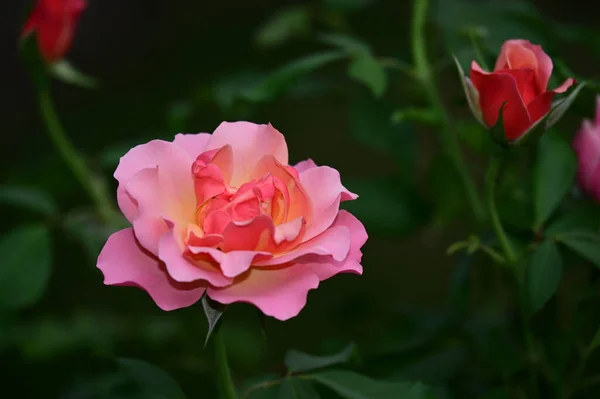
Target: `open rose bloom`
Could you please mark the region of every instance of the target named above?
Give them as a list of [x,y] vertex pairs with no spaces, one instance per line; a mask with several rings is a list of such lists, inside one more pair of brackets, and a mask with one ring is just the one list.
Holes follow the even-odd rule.
[[584,120],[582,125],[573,142],[573,146],[578,158],[578,179],[580,187],[598,202],[600,202],[600,96],[598,96],[596,101],[596,113],[594,121]]
[[510,142],[520,139],[533,125],[549,113],[552,107],[552,102],[556,93],[563,93],[576,82],[572,79],[567,79],[561,86],[549,91],[547,87],[553,68],[553,64],[549,56],[542,50],[541,46],[532,44],[526,40],[515,39],[506,41],[503,45],[492,72],[486,72],[474,60],[471,65],[469,87],[473,93],[467,93],[473,110],[477,117],[487,126],[491,128],[497,124],[502,105],[502,119],[506,140]]
[[296,316],[305,305],[308,291],[318,287],[319,282],[340,273],[362,274],[360,250],[368,237],[363,226],[352,214],[339,209],[341,201],[352,200],[358,196],[345,189],[336,170],[325,166],[316,166],[310,159],[293,166],[288,165],[288,151],[284,136],[270,125],[260,125],[244,122],[228,123],[224,122],[211,134],[178,134],[172,142],[157,140],[135,147],[122,157],[114,176],[119,182],[117,194],[119,206],[133,227],[116,232],[109,238],[98,259],[98,266],[103,272],[106,284],[136,286],[144,289],[164,311],[192,305],[206,293],[212,299],[224,304],[244,302],[253,304],[266,314],[282,320]]

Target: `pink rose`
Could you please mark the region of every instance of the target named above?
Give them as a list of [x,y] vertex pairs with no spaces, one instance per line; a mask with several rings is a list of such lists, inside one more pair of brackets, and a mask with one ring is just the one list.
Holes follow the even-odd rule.
[[206,293],[212,299],[224,304],[250,302],[267,315],[283,320],[296,316],[305,305],[308,291],[318,287],[319,282],[340,273],[362,274],[360,249],[368,238],[363,226],[352,214],[339,209],[340,202],[357,198],[341,184],[339,173],[330,167],[316,165],[310,159],[289,167],[287,146],[283,135],[270,125],[258,125],[246,122],[223,123],[211,134],[177,134],[173,142],[157,140],[135,147],[123,156],[114,175],[119,182],[117,197],[121,210],[133,226],[115,233],[109,238],[97,260],[105,278],[105,284],[135,286],[145,289],[162,310],[171,310],[192,305]]
[[595,121],[584,120],[581,128],[577,134],[573,142],[573,147],[578,155],[578,180],[581,188],[587,192],[596,200],[600,202],[600,95],[597,98]]

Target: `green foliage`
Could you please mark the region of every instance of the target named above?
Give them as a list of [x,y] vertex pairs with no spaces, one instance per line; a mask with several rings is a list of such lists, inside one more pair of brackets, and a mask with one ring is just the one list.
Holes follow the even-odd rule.
[[32,305],[38,301],[44,293],[51,274],[52,250],[51,246],[50,233],[45,226],[34,225],[30,226],[23,226],[11,231],[0,238],[0,252],[3,258],[0,268],[0,309],[9,310],[15,310]]
[[545,135],[540,142],[538,152],[533,178],[534,188],[535,226],[536,229],[543,225],[552,214],[572,185],[575,176],[577,165],[577,161],[574,153],[566,139],[553,132]]
[[311,382],[303,380],[299,378],[295,378],[287,378],[281,383],[278,394],[278,399],[319,399],[320,397],[313,387]]
[[348,73],[350,77],[366,85],[372,92],[374,96],[379,98],[384,94],[387,84],[387,77],[386,72],[383,67],[374,56],[368,53],[364,53],[355,57],[351,62],[349,66]]
[[591,262],[598,267],[600,267],[600,234],[593,232],[580,231],[582,232],[574,232],[563,234],[555,238],[565,245],[580,256]]
[[58,208],[52,197],[45,192],[38,189],[29,187],[7,186],[0,186],[0,204],[5,204],[11,206],[25,208],[41,214],[45,216],[55,216],[58,212]]
[[267,48],[271,48],[280,46],[292,39],[304,36],[310,32],[311,24],[311,17],[310,10],[303,5],[289,7],[279,10],[268,20],[264,24],[257,33],[255,38],[256,42],[260,47]]
[[431,398],[427,388],[420,383],[392,382],[377,381],[365,376],[349,371],[328,371],[310,375],[311,378],[323,385],[334,391],[344,398],[351,399],[387,399],[391,398],[420,399],[427,399]]
[[563,272],[563,261],[556,245],[550,241],[546,241],[537,247],[531,257],[531,260],[527,270],[527,282],[529,302],[531,309],[535,312],[542,308],[547,301],[554,295],[557,290],[561,280]]
[[354,344],[350,344],[340,352],[329,356],[317,356],[303,353],[296,350],[291,350],[286,353],[284,362],[289,372],[294,373],[310,371],[335,365],[346,362],[350,360],[355,350]]
[[211,335],[217,325],[225,310],[226,306],[219,303],[210,299],[207,295],[204,295],[201,300],[203,309],[208,323],[208,329],[205,340],[205,347],[208,342]]
[[130,378],[134,380],[140,390],[147,399],[186,399],[187,397],[176,382],[163,370],[156,366],[141,360],[135,359],[122,358],[117,361],[120,367]]

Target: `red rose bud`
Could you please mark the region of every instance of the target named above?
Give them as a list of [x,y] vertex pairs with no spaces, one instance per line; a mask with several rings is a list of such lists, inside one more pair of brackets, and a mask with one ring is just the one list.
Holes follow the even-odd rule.
[[563,93],[571,86],[577,82],[569,77],[564,83],[554,90],[547,90],[547,85],[553,69],[553,64],[549,56],[542,50],[541,46],[532,44],[526,40],[507,40],[503,45],[493,71],[489,72],[484,71],[474,60],[471,65],[470,80],[466,79],[467,94],[473,110],[480,121],[490,128],[496,125],[501,114],[505,137],[508,142],[513,142],[523,137],[536,123],[549,114],[552,108],[552,101],[556,93]]
[[53,63],[64,57],[71,47],[74,36],[75,29],[81,15],[87,4],[85,0],[38,0],[24,26],[21,35],[21,39],[35,33],[37,38],[38,47],[42,57],[47,63]]

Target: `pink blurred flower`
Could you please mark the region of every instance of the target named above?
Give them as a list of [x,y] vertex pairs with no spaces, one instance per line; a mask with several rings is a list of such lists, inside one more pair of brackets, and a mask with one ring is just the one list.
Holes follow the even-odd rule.
[[72,44],[77,24],[83,11],[87,6],[86,0],[38,0],[31,14],[24,25],[21,36],[22,38],[35,32],[37,39],[38,47],[43,59],[47,62],[50,63],[60,60],[69,50]]
[[173,142],[157,140],[132,148],[121,160],[114,176],[119,182],[117,196],[121,210],[133,226],[115,233],[109,238],[98,259],[98,266],[103,272],[106,284],[137,286],[147,291],[161,309],[170,310],[190,306],[206,294],[212,299],[225,304],[244,302],[253,304],[267,315],[283,320],[296,316],[306,303],[308,290],[317,288],[320,282],[339,273],[361,274],[361,248],[368,238],[363,226],[352,214],[339,209],[340,202],[357,198],[342,185],[338,171],[326,166],[318,166],[310,159],[293,166],[288,165],[288,149],[283,135],[270,125],[258,125],[246,122],[224,123],[211,134],[177,134]]
[[600,202],[600,95],[597,98],[595,121],[584,120],[582,126],[578,132],[573,142],[573,147],[578,155],[578,180],[581,188],[591,195],[596,201]]

